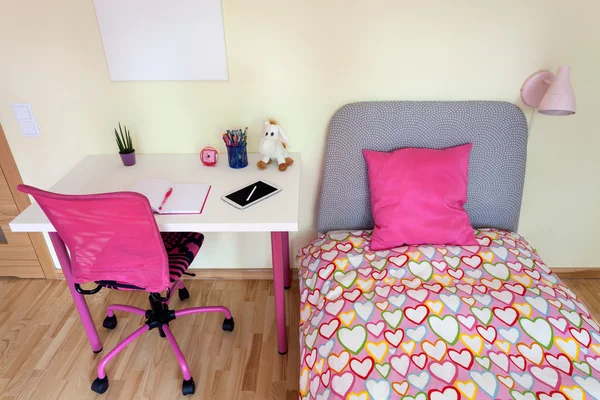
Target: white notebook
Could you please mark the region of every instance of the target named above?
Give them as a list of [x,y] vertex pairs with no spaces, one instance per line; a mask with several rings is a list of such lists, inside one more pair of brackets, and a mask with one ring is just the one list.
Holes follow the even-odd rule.
[[[136,182],[131,190],[140,193],[147,197],[151,206],[153,211],[160,214],[201,214],[210,190],[211,186],[206,184],[175,184],[166,180],[158,179],[146,179]],[[170,196],[164,201],[166,194],[172,189]],[[162,210],[160,208],[162,203]]]

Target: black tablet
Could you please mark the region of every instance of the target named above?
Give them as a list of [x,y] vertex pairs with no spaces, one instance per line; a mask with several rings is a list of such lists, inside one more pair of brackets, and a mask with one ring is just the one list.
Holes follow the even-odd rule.
[[249,207],[281,191],[281,188],[271,183],[260,180],[241,188],[233,191],[223,196],[221,199],[239,209],[244,209]]

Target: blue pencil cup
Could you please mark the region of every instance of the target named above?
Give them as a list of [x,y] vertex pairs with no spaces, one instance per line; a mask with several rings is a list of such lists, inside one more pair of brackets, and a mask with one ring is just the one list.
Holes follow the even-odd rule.
[[238,169],[248,166],[247,145],[243,145],[238,147],[231,147],[227,146],[227,150],[229,165],[231,168]]

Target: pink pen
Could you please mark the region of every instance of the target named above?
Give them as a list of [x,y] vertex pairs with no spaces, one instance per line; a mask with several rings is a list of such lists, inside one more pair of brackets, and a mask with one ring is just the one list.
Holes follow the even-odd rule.
[[165,203],[172,193],[173,189],[174,188],[170,188],[165,195],[163,200],[161,204],[158,209],[160,211],[161,211]]

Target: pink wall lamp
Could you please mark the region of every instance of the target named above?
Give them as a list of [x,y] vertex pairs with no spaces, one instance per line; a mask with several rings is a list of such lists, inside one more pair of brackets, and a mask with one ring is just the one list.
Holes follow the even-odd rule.
[[521,98],[524,103],[533,108],[538,108],[538,112],[542,114],[556,116],[563,116],[575,114],[576,110],[576,101],[575,96],[570,79],[570,66],[560,66],[556,75],[548,71],[540,71],[533,74],[527,78],[521,89]]

